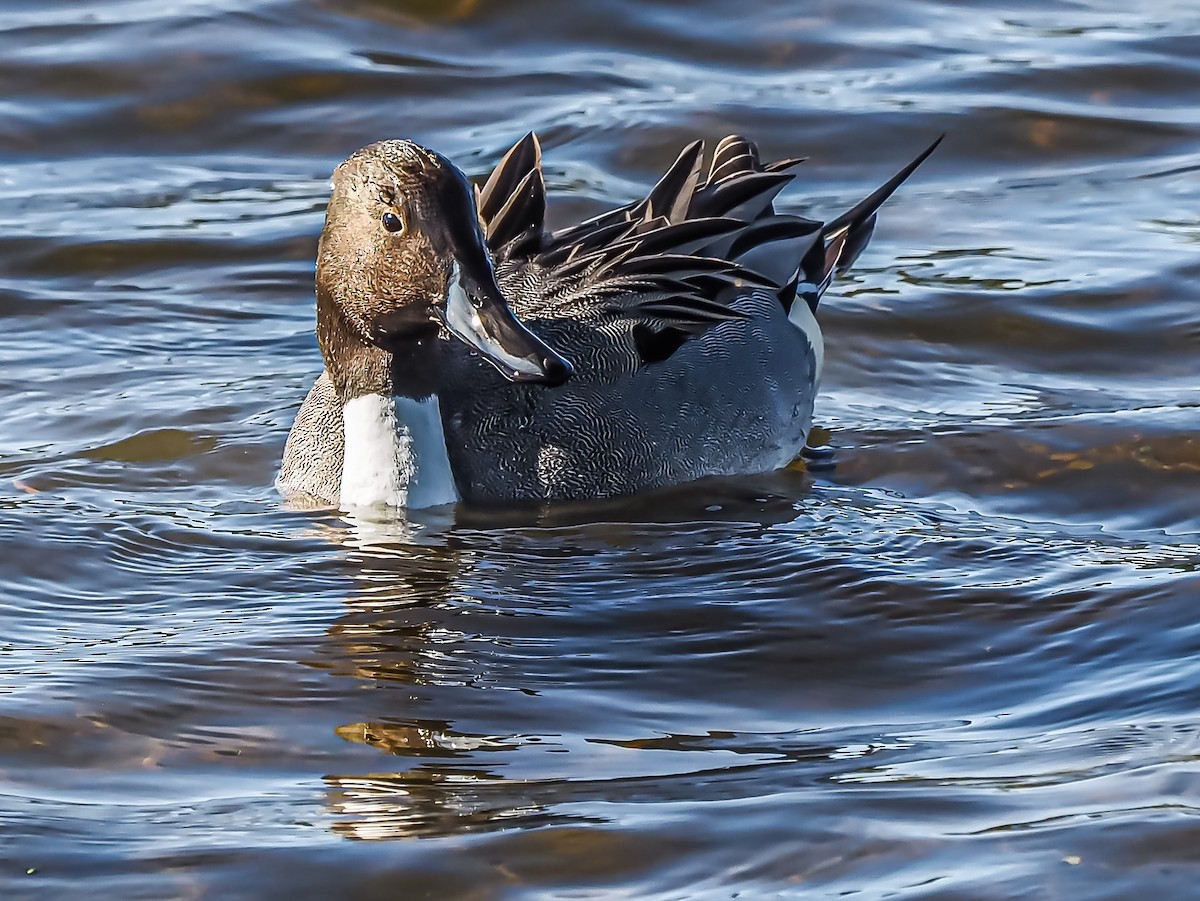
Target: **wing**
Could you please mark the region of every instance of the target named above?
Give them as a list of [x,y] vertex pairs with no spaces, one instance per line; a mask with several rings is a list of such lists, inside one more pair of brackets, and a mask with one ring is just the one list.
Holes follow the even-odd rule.
[[774,199],[795,178],[791,170],[804,159],[788,159],[762,164],[755,144],[737,135],[719,141],[706,173],[703,166],[704,146],[699,140],[687,146],[646,197],[573,226],[547,232],[545,187],[538,139],[530,132],[506,154],[478,194],[478,207],[488,244],[500,269],[533,296],[522,299],[551,317],[628,319],[644,363],[665,359],[686,340],[721,322],[745,316],[730,305],[744,291],[756,289],[774,291],[786,311],[799,295],[814,308],[835,272],[845,271],[869,241],[878,207],[936,146],[937,142],[895,177],[847,213],[828,223],[775,212]]

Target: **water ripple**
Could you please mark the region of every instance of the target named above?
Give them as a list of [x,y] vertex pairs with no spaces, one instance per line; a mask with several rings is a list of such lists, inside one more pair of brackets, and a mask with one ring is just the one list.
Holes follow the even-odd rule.
[[[403,0],[110,3],[94,8],[16,0],[0,23],[0,361],[0,819],[0,882],[12,897],[395,897],[483,898],[622,897],[1188,898],[1194,891],[1198,567],[1197,210],[1200,200],[1195,3],[1169,0],[1142,9],[1102,2],[989,5],[861,0],[836,5],[679,3]],[[476,179],[528,128],[540,131],[555,223],[643,195],[688,140],[743,131],[771,155],[810,154],[781,208],[828,216],[847,208],[938,132],[950,133],[938,153],[886,208],[870,250],[821,305],[828,354],[817,418],[835,449],[833,468],[700,484],[631,501],[511,513],[435,513],[381,523],[282,506],[272,482],[291,417],[321,364],[312,331],[312,263],[331,168],[356,147],[384,137],[412,136],[451,155]]]

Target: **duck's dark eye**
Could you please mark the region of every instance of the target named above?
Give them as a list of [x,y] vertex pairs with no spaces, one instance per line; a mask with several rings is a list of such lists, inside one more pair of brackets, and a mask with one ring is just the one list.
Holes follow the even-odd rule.
[[403,226],[403,221],[400,216],[392,212],[385,212],[382,217],[382,223],[386,230],[393,233],[402,230]]

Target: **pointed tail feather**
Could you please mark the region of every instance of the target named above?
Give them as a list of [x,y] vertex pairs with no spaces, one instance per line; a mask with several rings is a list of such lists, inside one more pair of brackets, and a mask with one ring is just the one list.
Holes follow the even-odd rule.
[[912,161],[876,190],[845,213],[827,224],[826,229],[830,233],[870,218],[878,209],[911,174],[928,158],[944,139],[944,133],[936,139]]
[[[911,174],[928,158],[944,139],[944,133],[913,160],[877,189],[849,210],[823,226],[821,233],[822,240],[811,248],[802,260],[796,277],[783,290],[780,295],[786,309],[798,295],[814,310],[820,298],[831,282],[835,274],[845,272],[853,263],[868,244],[874,229],[877,212],[882,205]],[[785,296],[790,291],[791,297]]]
[[881,206],[910,175],[928,158],[944,139],[944,133],[936,139],[912,161],[863,200],[825,226],[824,231],[827,242],[844,230],[846,237],[841,254],[831,263],[840,271],[844,271],[851,265],[868,243],[874,228],[876,213]]

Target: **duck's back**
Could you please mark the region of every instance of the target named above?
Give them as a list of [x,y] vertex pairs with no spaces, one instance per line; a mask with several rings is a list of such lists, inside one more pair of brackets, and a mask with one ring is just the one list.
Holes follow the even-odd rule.
[[810,424],[816,379],[816,355],[805,333],[789,322],[775,295],[760,290],[739,296],[730,306],[747,317],[718,323],[701,336],[683,342],[667,359],[647,364],[640,359],[629,321],[602,323],[539,316],[535,309],[523,309],[519,294],[510,293],[516,314],[576,365],[576,376],[555,390],[509,383],[480,361],[447,348],[455,357],[441,399],[448,449],[464,501],[476,504],[508,501],[590,499],[618,496],[713,475],[769,471],[785,465],[801,450]]

